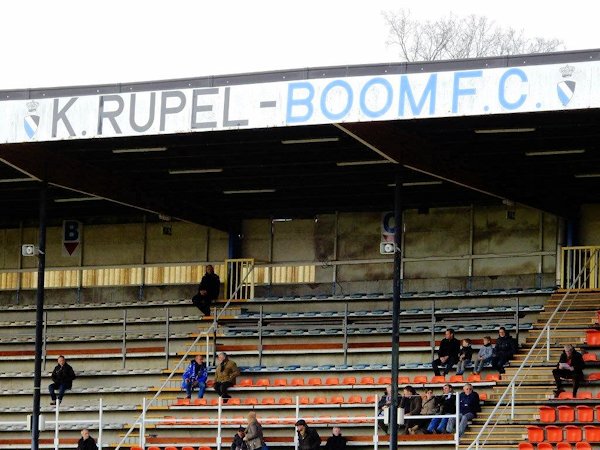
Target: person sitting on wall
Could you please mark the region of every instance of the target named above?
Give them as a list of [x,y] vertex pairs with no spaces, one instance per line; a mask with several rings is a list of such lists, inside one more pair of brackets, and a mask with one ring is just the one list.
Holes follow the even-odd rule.
[[240,371],[235,362],[229,359],[225,352],[220,352],[217,357],[217,364],[216,366],[214,388],[218,395],[223,398],[223,403],[227,403],[227,402],[231,396],[228,392],[228,389],[236,384],[236,377],[240,375]]
[[579,386],[584,379],[583,370],[585,366],[585,363],[581,354],[575,350],[572,345],[565,345],[556,368],[552,372],[556,384],[555,397],[559,396],[561,392],[565,392],[562,388],[562,379],[569,379],[573,380],[573,397],[576,397]]
[[58,402],[61,403],[66,390],[72,389],[72,383],[76,376],[73,369],[66,361],[65,357],[61,355],[57,360],[58,364],[54,369],[51,375],[53,383],[49,385],[49,391],[51,398],[50,405],[55,405],[57,398],[55,392],[58,388]]
[[512,359],[518,348],[516,340],[511,337],[504,327],[500,327],[498,331],[498,337],[496,340],[492,362],[493,367],[501,374],[505,373],[504,365]]
[[205,363],[203,355],[196,355],[194,359],[191,361],[183,375],[182,388],[186,390],[186,398],[190,399],[193,389],[197,387],[198,389],[198,398],[203,398],[206,386],[207,376],[208,376],[206,363]]
[[456,364],[458,360],[458,356],[460,348],[460,342],[455,337],[454,329],[448,328],[445,332],[445,337],[441,342],[438,351],[438,358],[433,361],[432,364],[435,376],[440,376],[440,366],[444,365],[444,375],[448,374],[454,364]]
[[214,267],[211,265],[207,265],[205,275],[203,276],[198,289],[198,293],[192,297],[193,304],[206,316],[210,316],[210,309],[212,302],[218,298],[220,287],[220,277],[214,273]]

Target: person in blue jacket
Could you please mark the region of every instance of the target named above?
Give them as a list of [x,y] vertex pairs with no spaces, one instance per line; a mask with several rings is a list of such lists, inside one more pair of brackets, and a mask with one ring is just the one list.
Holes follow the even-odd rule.
[[206,387],[206,383],[208,375],[206,364],[202,355],[196,355],[193,361],[191,361],[183,375],[182,388],[186,390],[187,398],[191,399],[192,390],[197,387],[198,389],[198,398],[203,398]]

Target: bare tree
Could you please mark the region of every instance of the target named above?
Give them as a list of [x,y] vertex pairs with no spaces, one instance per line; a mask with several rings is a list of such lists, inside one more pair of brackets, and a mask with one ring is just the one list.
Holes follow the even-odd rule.
[[470,15],[462,18],[451,15],[434,20],[421,21],[411,18],[409,10],[402,9],[396,12],[388,11],[383,13],[384,20],[389,29],[388,45],[398,46],[400,57],[407,61],[428,61],[444,59],[458,59],[479,57],[549,52],[564,49],[564,43],[557,39],[547,39],[542,37],[526,38],[523,31],[509,27],[503,28],[485,16]]

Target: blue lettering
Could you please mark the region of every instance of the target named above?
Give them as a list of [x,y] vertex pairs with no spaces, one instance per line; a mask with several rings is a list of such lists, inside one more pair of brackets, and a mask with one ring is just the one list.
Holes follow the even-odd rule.
[[476,70],[474,71],[455,72],[454,77],[453,95],[452,104],[452,112],[457,114],[458,110],[458,101],[460,96],[475,95],[477,89],[473,88],[468,88],[466,89],[460,88],[460,81],[464,78],[471,78],[482,77],[482,70]]
[[[391,105],[392,101],[393,94],[393,90],[391,85],[386,79],[377,77],[370,80],[364,85],[361,91],[360,96],[360,106],[361,110],[367,117],[374,118],[380,117],[388,111]],[[377,110],[370,110],[367,106],[366,101],[366,97],[369,89],[375,85],[381,85],[386,91],[387,96],[386,101],[384,105],[381,109]]]
[[500,79],[499,84],[499,88],[498,95],[499,101],[502,107],[509,110],[513,110],[518,108],[523,105],[527,97],[527,94],[523,94],[514,102],[508,102],[505,96],[506,84],[508,78],[512,76],[518,76],[523,83],[528,83],[528,78],[524,71],[518,68],[511,68],[504,73]]
[[[349,111],[352,105],[353,101],[353,92],[351,86],[346,82],[342,80],[335,80],[330,83],[325,87],[321,96],[321,100],[320,104],[321,108],[321,111],[325,117],[331,120],[338,120],[344,117]],[[327,96],[330,90],[336,87],[339,87],[345,90],[347,94],[347,101],[346,105],[341,112],[337,113],[330,112],[327,108]]]
[[427,99],[429,96],[429,114],[433,115],[435,111],[437,78],[437,74],[433,72],[430,76],[426,86],[425,87],[417,105],[410,85],[408,77],[405,75],[402,76],[400,82],[399,116],[405,116],[405,107],[406,99],[408,99],[412,115],[416,116],[420,115]]
[[[288,95],[287,102],[286,121],[288,124],[308,121],[311,117],[313,113],[313,108],[312,101],[314,97],[314,88],[312,84],[308,82],[296,82],[288,84]],[[295,107],[302,107],[306,108],[306,113],[302,115],[293,115],[292,109]],[[295,98],[295,90],[306,90],[306,96],[301,98]]]

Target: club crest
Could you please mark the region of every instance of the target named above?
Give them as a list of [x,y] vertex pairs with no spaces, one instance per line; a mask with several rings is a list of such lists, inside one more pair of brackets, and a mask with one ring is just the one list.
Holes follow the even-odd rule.
[[567,106],[573,97],[575,93],[576,87],[576,81],[568,79],[573,75],[575,68],[572,66],[567,65],[560,68],[560,72],[564,80],[557,83],[557,94],[559,99],[563,106]]
[[40,121],[40,117],[37,113],[37,109],[39,105],[39,103],[33,100],[26,103],[29,114],[25,116],[23,124],[25,132],[30,139],[33,139],[38,129]]

